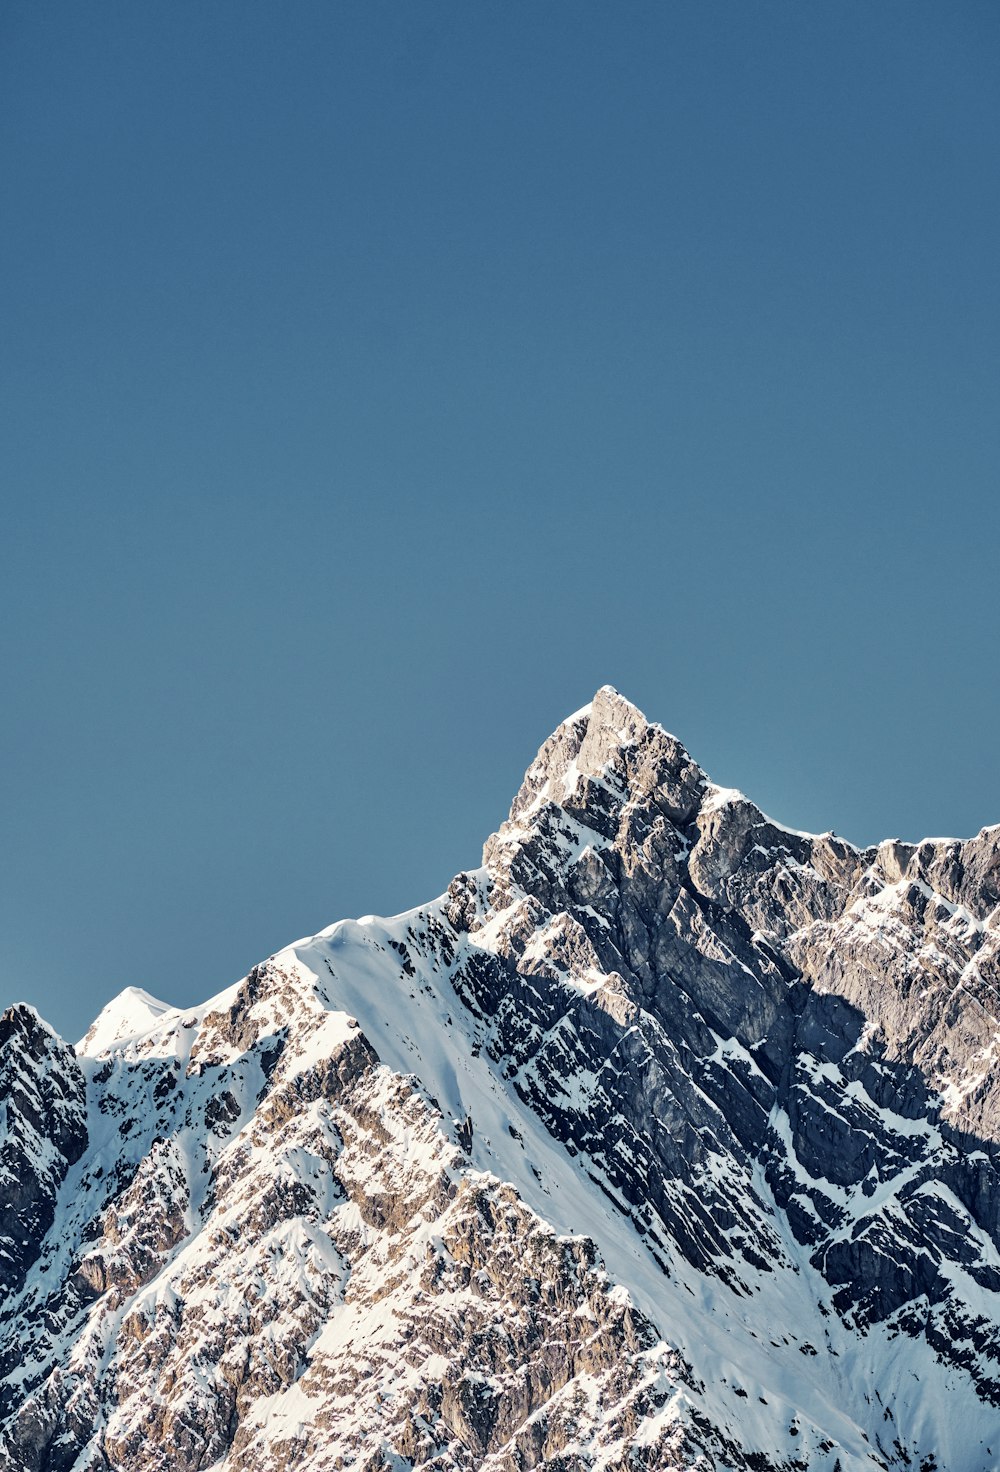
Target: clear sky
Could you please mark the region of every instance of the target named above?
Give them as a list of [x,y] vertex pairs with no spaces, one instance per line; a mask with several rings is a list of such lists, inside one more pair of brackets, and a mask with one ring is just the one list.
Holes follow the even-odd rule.
[[0,1004],[24,997],[72,1038],[118,989],[133,982],[183,1006],[227,985],[270,951],[343,915],[405,908],[438,894],[503,817],[524,768],[552,726],[609,681],[680,736],[717,781],[741,787],[779,820],[864,841],[972,831],[1000,819],[998,632],[1000,409],[1000,7],[976,3],[450,3],[99,3],[5,0],[0,12],[0,495],[2,499]]

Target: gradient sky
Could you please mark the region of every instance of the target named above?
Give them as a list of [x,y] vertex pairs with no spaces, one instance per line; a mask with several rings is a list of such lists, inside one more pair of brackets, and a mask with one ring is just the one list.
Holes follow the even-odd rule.
[[779,820],[861,840],[971,832],[1000,818],[998,631],[1000,408],[1000,8],[991,3],[458,3],[4,3],[0,13],[0,494],[2,498],[0,1004],[27,998],[72,1039],[111,995],[132,982],[183,1006],[226,986],[273,949],[349,914],[396,911],[438,894],[504,816],[524,768],[552,727],[608,681],[680,736],[717,781],[741,787]]

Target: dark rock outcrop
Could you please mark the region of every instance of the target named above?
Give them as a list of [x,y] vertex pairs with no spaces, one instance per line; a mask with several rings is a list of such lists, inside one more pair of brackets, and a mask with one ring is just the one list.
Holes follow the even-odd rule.
[[72,1048],[63,1042],[30,1007],[19,1003],[0,1015],[0,1298],[18,1289],[53,1221],[57,1193],[69,1166],[79,1159],[87,1145],[85,1084]]

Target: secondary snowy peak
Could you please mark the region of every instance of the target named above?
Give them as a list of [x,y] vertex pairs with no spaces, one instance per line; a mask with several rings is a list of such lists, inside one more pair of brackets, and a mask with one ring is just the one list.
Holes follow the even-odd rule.
[[868,850],[773,823],[742,794],[715,786],[679,742],[608,686],[545,741],[476,873],[458,875],[442,898],[394,918],[341,922],[276,954],[202,1007],[178,1011],[131,987],[106,1007],[74,1056],[28,1008],[0,1019],[0,1101],[6,1104],[7,1299],[0,1302],[0,1456],[14,1472],[324,1472],[328,1469],[595,1472],[696,1468],[700,1472],[981,1472],[1000,1464],[1000,1117],[999,828],[967,841],[890,842]]
[[117,1043],[137,1037],[150,1031],[170,1009],[167,1004],[158,1000],[140,987],[128,985],[104,1007],[84,1037],[76,1046],[76,1053],[81,1056],[96,1057]]

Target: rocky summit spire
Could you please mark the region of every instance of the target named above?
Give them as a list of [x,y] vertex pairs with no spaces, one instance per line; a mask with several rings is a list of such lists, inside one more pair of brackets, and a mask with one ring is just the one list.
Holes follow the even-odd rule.
[[25,1007],[0,1019],[0,1216],[6,1296],[0,1296],[0,1464],[14,1472],[330,1472],[334,1469],[547,1472],[790,1472],[981,1472],[1000,1464],[1000,892],[1000,833],[867,849],[775,824],[741,793],[714,785],[679,742],[608,686],[545,741],[477,871],[458,875],[442,898],[395,918],[344,921],[269,958],[205,1006],[177,1012],[132,989],[107,1008],[77,1058]]
[[707,780],[677,739],[646,719],[640,710],[607,684],[597,691],[593,701],[563,722],[541,747],[514,801],[510,815],[512,823],[542,800],[565,806],[600,786],[624,798],[659,787],[659,802],[679,815],[691,813]]

